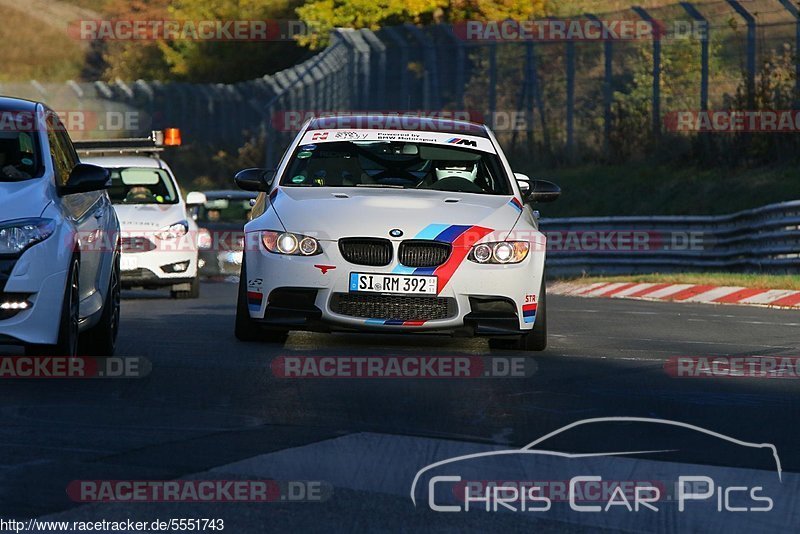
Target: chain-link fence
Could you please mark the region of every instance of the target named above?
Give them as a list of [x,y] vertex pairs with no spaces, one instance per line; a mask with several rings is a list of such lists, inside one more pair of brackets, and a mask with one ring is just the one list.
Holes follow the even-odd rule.
[[[491,33],[505,21],[419,27],[408,25],[371,30],[338,30],[332,34],[329,46],[308,60],[292,68],[259,79],[233,84],[205,84],[137,82],[41,84],[37,82],[0,85],[3,94],[42,100],[64,113],[75,137],[122,137],[170,126],[182,128],[186,140],[224,147],[240,146],[244,140],[264,135],[267,164],[274,163],[296,128],[311,114],[348,111],[440,113],[482,121],[492,125],[509,154],[538,165],[582,161],[627,161],[656,150],[668,156],[700,150],[735,153],[736,143],[752,143],[751,132],[728,136],[697,134],[703,128],[702,113],[707,110],[798,110],[798,43],[800,39],[800,18],[793,0],[723,0],[692,4],[684,2],[652,10],[634,8],[611,14],[587,14],[569,21],[549,21],[545,38]],[[619,37],[612,29],[647,22],[652,32]],[[610,34],[599,38],[587,33],[598,26]],[[579,34],[553,32],[558,28],[577,29]],[[70,125],[71,111],[80,124]],[[683,124],[677,114],[692,118]]]

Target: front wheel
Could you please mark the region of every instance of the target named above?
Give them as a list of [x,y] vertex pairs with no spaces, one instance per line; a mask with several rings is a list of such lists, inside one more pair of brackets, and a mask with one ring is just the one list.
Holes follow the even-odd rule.
[[190,282],[188,290],[183,288],[183,286],[188,284],[182,284],[175,287],[181,287],[181,289],[177,290],[173,289],[170,294],[171,298],[176,299],[195,299],[199,298],[200,294],[200,284],[199,275]]
[[236,313],[235,328],[235,335],[238,340],[245,342],[260,342],[281,343],[285,342],[288,337],[288,331],[283,329],[267,330],[256,323],[250,316],[247,300],[247,284],[246,261],[243,256],[239,282]]
[[120,256],[118,252],[114,256],[108,288],[101,318],[98,324],[80,335],[80,352],[85,355],[98,357],[114,355],[119,328],[121,295],[120,270]]
[[78,353],[79,327],[79,294],[79,284],[80,264],[77,257],[73,257],[67,274],[65,290],[59,322],[58,338],[56,344],[30,344],[25,347],[26,354],[32,356],[57,356],[76,357]]

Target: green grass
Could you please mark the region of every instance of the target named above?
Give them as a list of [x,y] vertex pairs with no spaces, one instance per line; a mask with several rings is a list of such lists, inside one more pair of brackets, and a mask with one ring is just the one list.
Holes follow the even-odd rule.
[[562,187],[562,196],[557,202],[538,207],[544,217],[590,216],[724,214],[786,200],[800,200],[800,166],[788,165],[747,169],[675,167],[663,165],[627,164],[623,165],[587,165],[549,170],[543,169],[527,169],[522,164],[514,168],[534,178],[553,180]]
[[663,283],[690,284],[724,286],[737,286],[762,289],[777,289],[800,290],[800,275],[775,275],[753,274],[719,273],[671,273],[669,274],[645,274],[614,276],[591,276],[583,277],[573,280],[586,283],[607,282]]

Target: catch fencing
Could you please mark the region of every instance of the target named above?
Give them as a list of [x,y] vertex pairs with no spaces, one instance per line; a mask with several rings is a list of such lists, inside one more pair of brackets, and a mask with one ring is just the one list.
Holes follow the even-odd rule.
[[800,14],[793,0],[716,0],[680,3],[653,9],[635,7],[610,14],[585,14],[571,21],[594,22],[607,29],[620,22],[649,22],[657,30],[648,38],[522,38],[491,33],[498,21],[476,21],[478,32],[469,23],[420,27],[408,24],[374,31],[341,29],[332,33],[328,47],[299,65],[261,78],[233,84],[198,84],[137,81],[0,84],[0,93],[48,101],[56,109],[116,114],[136,113],[136,120],[122,128],[98,119],[100,126],[76,132],[75,137],[122,137],[168,126],[183,128],[187,140],[231,149],[256,136],[266,137],[267,163],[273,163],[292,135],[293,118],[319,112],[364,111],[428,112],[459,111],[493,126],[511,158],[535,166],[581,161],[628,161],[654,145],[663,152],[687,150],[699,135],[674,135],[668,143],[661,142],[676,112],[728,109],[800,109],[800,63],[796,60],[800,35]]

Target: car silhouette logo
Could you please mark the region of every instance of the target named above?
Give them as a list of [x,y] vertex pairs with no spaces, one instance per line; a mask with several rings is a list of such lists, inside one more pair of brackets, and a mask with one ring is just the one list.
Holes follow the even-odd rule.
[[399,229],[393,229],[389,231],[389,235],[392,237],[400,237],[403,235],[403,231]]

